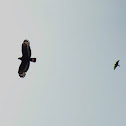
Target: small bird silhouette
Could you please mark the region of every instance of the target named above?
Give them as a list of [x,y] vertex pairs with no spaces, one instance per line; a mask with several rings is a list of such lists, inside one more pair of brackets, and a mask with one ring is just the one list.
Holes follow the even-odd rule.
[[27,71],[28,71],[30,64],[30,62],[36,62],[36,58],[31,58],[31,53],[30,42],[28,40],[24,40],[22,46],[22,57],[17,58],[20,59],[22,61],[18,71],[20,77],[25,77]]
[[119,60],[115,63],[114,67],[114,71],[115,70],[117,66],[121,66],[118,64],[120,60]]

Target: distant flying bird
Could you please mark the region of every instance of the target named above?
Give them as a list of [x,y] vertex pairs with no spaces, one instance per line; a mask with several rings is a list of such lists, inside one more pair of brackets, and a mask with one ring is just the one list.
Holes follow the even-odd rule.
[[120,60],[119,60],[115,63],[114,67],[114,71],[118,65],[119,66],[120,66],[119,63]]
[[28,40],[24,40],[22,46],[22,57],[17,58],[20,59],[22,61],[19,68],[18,72],[20,77],[25,77],[26,74],[25,74],[29,68],[30,62],[31,61],[32,62],[36,62],[36,58],[29,58],[31,57],[31,53],[30,44]]

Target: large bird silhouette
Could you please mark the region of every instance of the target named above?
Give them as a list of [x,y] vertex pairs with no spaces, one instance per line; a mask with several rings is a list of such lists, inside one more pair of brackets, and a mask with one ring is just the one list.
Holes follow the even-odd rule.
[[31,53],[30,44],[28,40],[24,40],[22,46],[22,57],[17,58],[20,59],[22,61],[19,68],[18,72],[20,77],[25,77],[26,74],[25,74],[29,68],[30,64],[30,60],[32,62],[36,62],[36,58],[29,58],[31,57]]
[[115,63],[114,67],[114,71],[118,65],[119,66],[120,66],[119,63],[120,60],[119,60]]

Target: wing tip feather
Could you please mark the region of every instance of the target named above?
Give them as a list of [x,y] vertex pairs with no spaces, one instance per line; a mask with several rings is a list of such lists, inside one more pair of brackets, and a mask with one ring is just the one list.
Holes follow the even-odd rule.
[[26,74],[24,71],[23,73],[19,73],[19,76],[22,78],[24,78]]

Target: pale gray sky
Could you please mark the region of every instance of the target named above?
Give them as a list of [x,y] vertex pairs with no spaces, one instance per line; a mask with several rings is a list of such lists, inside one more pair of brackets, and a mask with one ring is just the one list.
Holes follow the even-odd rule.
[[[14,0],[8,1],[0,1],[0,40],[1,44],[0,49],[0,55],[1,59],[0,66],[1,71],[0,98],[0,126],[120,126],[125,126],[126,124],[125,120],[126,112],[125,106],[126,106],[125,94],[126,84],[126,67],[125,69],[126,60],[125,56],[126,50],[125,36],[126,26],[125,24],[126,20],[126,1],[120,0],[42,0],[22,0],[18,1]],[[18,75],[18,70],[20,63],[19,57],[22,55],[21,50],[21,45],[24,39],[29,39],[32,51],[32,56],[37,58],[37,63],[31,63],[29,70],[26,74],[26,77],[22,79]],[[120,58],[120,66],[115,71],[113,70],[114,64]]]

